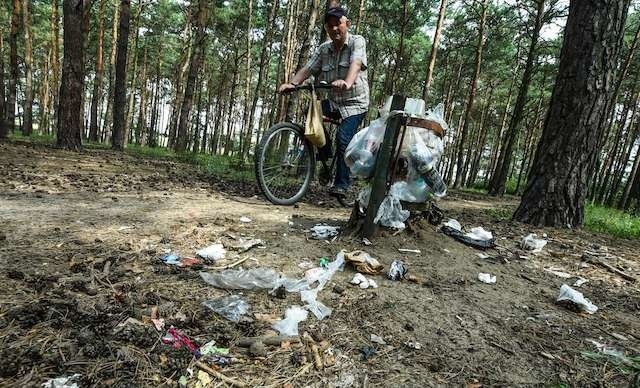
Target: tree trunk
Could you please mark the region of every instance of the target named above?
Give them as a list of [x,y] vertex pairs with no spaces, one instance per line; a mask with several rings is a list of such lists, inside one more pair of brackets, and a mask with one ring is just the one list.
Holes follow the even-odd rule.
[[90,120],[89,141],[98,142],[98,129],[99,125],[98,108],[101,102],[102,88],[102,84],[104,73],[104,62],[103,58],[104,40],[104,13],[106,0],[100,0],[98,14],[98,37],[96,50],[96,72],[94,81],[90,113],[91,118]]
[[253,11],[253,0],[248,0],[247,20],[246,41],[246,47],[247,53],[246,58],[245,91],[243,113],[243,135],[241,138],[242,144],[241,148],[243,161],[247,159],[252,136],[253,132],[253,128],[249,126],[249,122],[251,99],[251,81],[252,77],[251,66],[251,34]]
[[158,103],[160,91],[160,47],[159,45],[158,52],[156,56],[155,76],[154,89],[154,93],[152,101],[152,108],[150,121],[149,126],[148,147],[156,147],[159,145],[158,140],[158,136],[159,132],[156,127],[158,112]]
[[125,132],[125,110],[127,101],[126,98],[126,80],[127,54],[130,23],[130,0],[121,0],[120,7],[119,24],[119,28],[117,44],[117,52],[115,72],[113,119],[113,130],[112,149],[121,151],[124,150]]
[[[279,4],[279,0],[273,0],[271,6],[268,17],[267,22],[266,30],[261,53],[257,80],[254,94],[250,109],[250,113],[247,128],[252,131],[254,126],[255,114],[259,95],[266,70],[268,69],[275,22],[275,17],[276,17]],[[264,108],[261,113],[264,115]],[[264,98],[263,100],[263,108],[264,106]]]
[[437,52],[441,33],[444,20],[446,13],[447,0],[441,0],[440,5],[439,13],[433,40],[429,56],[429,63],[427,68],[427,72],[425,78],[425,83],[422,92],[422,99],[427,101],[427,95],[432,82],[433,72],[435,65]]
[[536,56],[536,51],[539,37],[543,24],[543,20],[545,4],[545,0],[536,0],[537,10],[530,44],[521,83],[516,100],[510,123],[506,133],[505,144],[504,148],[499,155],[496,170],[488,189],[489,195],[501,196],[505,193],[507,180],[510,169],[513,156],[513,147],[518,136],[519,127],[522,120],[529,87],[533,73]]
[[0,139],[6,138],[8,134],[7,126],[6,113],[5,87],[4,70],[4,54],[2,54],[4,51],[4,43],[3,39],[4,35],[2,31],[0,31]]
[[203,132],[202,141],[200,152],[205,153],[207,152],[207,147],[209,143],[208,138],[210,119],[212,108],[212,104],[214,88],[213,86],[214,82],[214,74],[213,69],[211,69],[207,83],[207,98],[206,105],[205,120]]
[[489,85],[490,91],[489,89],[488,97],[486,101],[485,108],[482,113],[480,122],[479,139],[477,145],[475,154],[471,168],[471,172],[468,181],[466,182],[466,186],[471,186],[475,183],[480,167],[483,152],[486,140],[486,136],[488,131],[487,127],[488,127],[487,123],[486,123],[493,100],[493,95],[494,89],[493,85]]
[[484,43],[484,32],[486,24],[486,20],[488,5],[488,0],[482,0],[481,7],[482,9],[481,18],[479,22],[479,29],[478,42],[475,54],[475,70],[469,88],[468,99],[465,110],[461,133],[460,141],[458,145],[458,149],[456,161],[457,167],[455,180],[453,186],[457,188],[463,182],[463,178],[462,174],[464,166],[464,148],[468,130],[469,119],[475,98],[477,83],[480,73],[482,58],[482,54]]
[[134,19],[135,29],[133,51],[129,53],[130,58],[128,63],[132,63],[132,70],[126,72],[131,74],[131,79],[129,97],[126,115],[124,137],[126,143],[130,137],[131,132],[131,128],[133,124],[135,93],[137,81],[138,54],[140,19],[144,6],[144,2],[139,0],[136,15]]
[[29,4],[30,0],[23,0],[22,9],[24,36],[24,50],[25,54],[24,58],[25,66],[25,91],[24,89],[25,98],[23,108],[23,119],[22,134],[25,136],[30,136],[33,131],[33,54],[31,28],[29,16]]
[[112,27],[112,32],[111,49],[109,67],[108,83],[107,104],[105,116],[103,124],[103,140],[107,140],[109,131],[112,124],[112,120],[113,100],[114,92],[115,66],[117,49],[118,27],[120,8],[116,1],[114,4],[115,9]]
[[6,127],[9,132],[13,133],[15,130],[16,108],[17,85],[19,76],[18,67],[17,41],[19,32],[21,9],[21,0],[12,0],[13,7],[12,8],[11,25],[9,37],[10,59],[10,69],[8,85],[8,96],[6,104],[6,114],[7,122]]
[[[630,200],[632,189],[634,186],[635,181],[640,180],[640,171],[639,167],[640,163],[640,147],[637,148],[633,163],[632,164],[632,168],[624,188],[622,197],[619,202],[619,207],[626,210],[630,207]],[[636,134],[640,133],[639,129],[636,129]],[[640,128],[640,119],[637,124]],[[636,135],[638,140],[640,140],[640,136]]]
[[542,136],[537,149],[530,178],[520,204],[513,217],[515,220],[539,226],[581,227],[584,221],[584,205],[588,180],[598,149],[598,133],[607,117],[607,106],[613,94],[612,85],[615,80],[615,69],[622,42],[624,27],[630,0],[608,0],[599,2],[571,0],[558,72]]
[[136,144],[146,144],[145,137],[146,129],[145,125],[146,121],[147,79],[147,50],[146,45],[143,51],[143,66],[142,75],[140,81],[140,105],[138,115],[138,119],[135,132],[135,140]]
[[60,74],[59,37],[59,14],[58,10],[59,4],[58,0],[52,0],[51,4],[52,10],[51,20],[52,42],[52,57],[51,61],[52,71],[52,84],[51,88],[52,94],[52,111],[54,116],[52,122],[57,123],[58,119],[59,96],[61,73]]
[[63,7],[64,44],[62,78],[60,90],[57,129],[57,146],[69,150],[82,150],[81,138],[83,130],[82,109],[82,96],[84,89],[84,45],[86,34],[83,21],[85,9],[90,10],[90,0],[64,0]]
[[195,39],[193,52],[190,63],[188,76],[181,108],[179,122],[177,132],[177,138],[175,148],[175,152],[185,152],[187,145],[187,124],[193,102],[193,91],[199,68],[201,64],[204,53],[206,32],[205,30],[207,18],[207,4],[208,0],[199,0],[196,18],[196,23],[197,31]]
[[[636,118],[634,122],[631,124],[622,149],[621,154],[614,168],[615,174],[613,184],[612,192],[607,200],[607,206],[613,206],[615,198],[614,194],[618,192],[622,184],[622,180],[628,164],[631,162],[631,152],[634,146],[634,142],[640,131],[640,118]],[[622,193],[624,196],[625,191],[623,187]],[[621,207],[619,200],[617,207]]]
[[193,126],[192,146],[191,148],[193,153],[198,153],[200,145],[200,128],[201,120],[202,102],[202,98],[204,83],[203,77],[202,76],[199,85],[198,95],[197,102],[197,108],[193,116]]

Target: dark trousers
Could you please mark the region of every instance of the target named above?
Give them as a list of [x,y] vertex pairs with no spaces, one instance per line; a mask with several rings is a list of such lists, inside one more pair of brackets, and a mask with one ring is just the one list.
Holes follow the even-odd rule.
[[[336,172],[334,182],[334,187],[348,189],[351,183],[350,171],[345,162],[344,157],[347,146],[357,131],[365,116],[364,113],[343,118],[338,128],[336,135],[337,138],[335,154],[336,159]],[[335,119],[340,119],[340,115],[338,111],[332,110],[328,100],[322,100],[323,115]],[[331,143],[327,141],[327,144],[319,150],[319,158],[321,159],[331,155]]]

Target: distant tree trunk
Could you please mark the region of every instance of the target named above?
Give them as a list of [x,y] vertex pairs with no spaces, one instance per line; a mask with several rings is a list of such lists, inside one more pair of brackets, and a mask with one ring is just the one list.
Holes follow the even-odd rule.
[[397,87],[396,82],[397,72],[400,65],[404,60],[404,52],[406,28],[408,21],[408,12],[409,0],[402,0],[402,6],[403,10],[400,29],[400,35],[392,70],[386,74],[388,74],[386,79],[385,94],[390,95],[397,93],[405,93]]
[[4,70],[4,54],[2,54],[4,51],[4,43],[3,39],[4,35],[3,31],[0,30],[0,139],[6,138],[8,134],[7,126],[6,113],[5,87]]
[[25,136],[30,136],[33,131],[33,53],[31,29],[29,15],[29,4],[30,0],[23,0],[22,9],[24,36],[24,49],[25,55],[24,59],[25,65],[25,91],[24,89],[25,98],[23,108],[23,121],[22,134]]
[[225,79],[220,79],[218,83],[218,93],[216,99],[216,109],[213,132],[212,137],[211,152],[214,154],[218,154],[221,132],[222,134],[222,128],[224,124],[223,116],[224,112],[224,108],[226,105],[224,100],[225,88]]
[[471,186],[475,184],[480,167],[482,156],[486,141],[486,136],[488,131],[486,122],[489,115],[489,113],[493,100],[494,85],[489,85],[489,89],[488,96],[486,100],[485,108],[482,113],[481,116],[478,140],[477,145],[472,164],[471,165],[469,178],[466,183],[466,186]]
[[52,84],[51,88],[52,92],[52,106],[53,118],[52,122],[57,123],[58,119],[59,96],[61,73],[60,74],[59,35],[59,14],[58,10],[59,4],[58,0],[52,0],[51,3],[52,12],[51,17],[52,45],[52,57],[51,61],[52,75]]
[[197,107],[194,113],[193,124],[193,133],[192,142],[193,146],[191,148],[192,152],[196,153],[199,151],[200,141],[200,128],[201,120],[202,102],[202,98],[204,83],[203,77],[202,76],[199,83],[199,87],[197,101]]
[[204,54],[206,32],[205,30],[207,18],[207,4],[208,0],[199,0],[196,18],[196,25],[197,31],[195,39],[193,52],[190,63],[188,76],[181,108],[177,134],[177,138],[175,148],[175,152],[185,152],[187,145],[187,124],[193,102],[193,91],[197,74]]
[[127,54],[130,23],[130,0],[121,0],[120,4],[119,27],[117,46],[117,52],[115,72],[113,117],[113,129],[112,148],[120,151],[124,150],[125,132],[125,110],[127,101],[126,98],[126,80]]
[[[611,193],[607,199],[607,205],[612,206],[615,200],[615,195],[621,188],[622,180],[629,162],[633,165],[631,158],[631,153],[634,146],[634,142],[640,131],[640,118],[636,118],[634,122],[631,124],[622,149],[621,154],[614,168],[615,174],[613,182],[613,187]],[[625,189],[623,186],[621,195],[624,195]],[[621,208],[620,201],[617,206]]]
[[135,132],[135,140],[136,144],[145,144],[144,135],[147,131],[145,125],[146,121],[145,117],[146,113],[147,87],[147,50],[146,45],[143,51],[143,66],[142,75],[140,81],[140,103],[138,119]]
[[440,5],[439,13],[433,40],[429,56],[429,64],[427,68],[427,73],[426,73],[424,86],[422,92],[422,99],[426,101],[428,92],[431,85],[433,76],[433,72],[435,65],[438,47],[443,24],[446,13],[447,0],[441,0]]
[[[281,46],[282,58],[278,75],[279,83],[283,83],[288,82],[293,75],[293,60],[296,49],[297,37],[297,21],[298,7],[301,0],[293,0],[288,3],[286,15],[288,15],[286,27],[286,34],[282,34]],[[280,94],[278,106],[278,121],[291,121],[290,113],[290,109],[287,109],[287,105],[290,95],[284,95]]]
[[503,143],[503,137],[508,115],[510,111],[510,105],[511,103],[516,80],[520,65],[519,55],[520,53],[520,44],[518,43],[515,59],[516,64],[510,84],[505,109],[502,116],[500,127],[496,134],[493,144],[491,152],[490,164],[488,167],[488,173],[485,179],[485,185],[488,185],[490,176],[492,180],[495,174],[498,160],[498,154]]
[[8,85],[8,94],[6,112],[7,121],[6,128],[11,133],[15,131],[17,85],[19,75],[18,68],[18,64],[17,43],[19,31],[21,10],[21,0],[12,0],[13,7],[12,8],[11,25],[9,37],[10,59],[10,69]]
[[633,105],[634,110],[637,105],[640,101],[639,96],[636,95],[638,76],[640,72],[637,72],[635,78],[634,87],[629,97],[617,126],[615,133],[613,142],[605,159],[601,174],[603,176],[600,180],[601,184],[596,197],[596,202],[603,204],[609,187],[610,180],[614,172],[612,169],[614,162],[619,151],[620,144],[624,130],[627,126],[628,115]]
[[[254,126],[255,113],[258,101],[259,94],[265,74],[269,65],[269,61],[273,36],[273,32],[275,24],[275,17],[276,17],[279,4],[279,0],[273,0],[272,2],[267,20],[267,24],[261,52],[260,61],[258,69],[258,76],[252,102],[251,104],[249,118],[247,126],[248,129],[252,130]],[[264,109],[263,111],[262,110],[264,116]]]
[[205,153],[207,152],[207,145],[209,144],[208,137],[210,118],[212,109],[212,105],[214,90],[214,72],[212,68],[211,68],[207,82],[207,96],[205,117],[205,121],[203,129],[202,142],[200,152]]
[[150,121],[149,126],[148,147],[158,147],[158,136],[159,132],[156,127],[158,111],[158,103],[160,91],[160,60],[161,56],[159,47],[159,52],[156,54],[155,79],[154,93],[152,101],[152,108]]
[[475,70],[471,80],[468,94],[468,98],[465,110],[460,139],[456,160],[457,167],[455,180],[453,186],[457,188],[463,182],[464,156],[464,148],[468,130],[470,114],[474,103],[478,79],[480,74],[482,59],[482,54],[484,43],[484,32],[486,24],[486,20],[488,5],[488,0],[482,0],[481,6],[482,11],[479,23],[479,27],[478,42],[475,54]]
[[82,96],[84,89],[84,45],[86,34],[84,23],[85,9],[88,13],[90,5],[90,0],[63,0],[64,52],[57,127],[57,146],[69,150],[82,150],[81,138],[83,130],[82,111]]
[[[619,207],[625,209],[625,210],[629,209],[632,190],[635,186],[635,182],[640,180],[640,147],[638,147],[636,152],[630,173],[624,188],[622,196],[619,202]],[[637,135],[640,131],[636,130],[637,139],[635,138],[633,140],[640,140],[640,136]],[[638,122],[638,126],[640,126],[640,119]]]
[[248,0],[247,20],[246,39],[246,48],[247,52],[246,59],[244,100],[243,115],[243,135],[241,138],[242,145],[241,146],[241,152],[243,160],[247,159],[253,132],[253,128],[249,126],[249,122],[251,99],[251,81],[252,77],[251,66],[251,35],[253,12],[253,0]]
[[102,84],[104,73],[104,61],[103,57],[104,43],[104,13],[106,0],[100,0],[98,14],[98,37],[96,49],[96,72],[94,81],[90,113],[91,118],[90,120],[89,141],[98,142],[98,126],[99,128],[98,106],[100,105],[102,92]]
[[521,122],[523,118],[524,109],[526,104],[529,86],[533,75],[537,46],[539,37],[543,24],[545,0],[536,0],[537,6],[535,20],[521,84],[519,89],[510,123],[506,133],[506,143],[503,150],[499,154],[496,170],[488,189],[490,195],[502,196],[505,192],[508,175],[510,169],[513,156],[513,147],[518,136],[519,128]]
[[236,52],[236,66],[233,67],[232,80],[231,88],[229,96],[227,114],[227,130],[225,142],[224,147],[224,155],[227,156],[232,151],[233,147],[233,126],[232,122],[233,116],[233,109],[234,105],[233,103],[236,89],[238,82],[238,66],[239,58]]
[[358,13],[358,17],[356,23],[355,29],[355,33],[358,34],[361,32],[360,27],[365,17],[366,9],[366,0],[360,0],[359,2]]
[[105,116],[103,123],[103,134],[102,139],[107,140],[109,131],[112,126],[112,117],[114,89],[115,71],[116,56],[117,50],[118,27],[120,8],[118,5],[117,0],[115,0],[114,7],[114,17],[112,27],[112,34],[110,58],[109,66],[108,79],[107,106]]
[[135,92],[136,88],[138,71],[137,72],[138,62],[138,49],[139,41],[140,19],[144,6],[144,2],[139,0],[135,18],[134,19],[135,29],[133,49],[130,53],[128,62],[132,64],[132,69],[126,72],[131,74],[131,80],[128,104],[126,111],[126,115],[124,137],[126,143],[130,137],[133,120],[134,112]]
[[630,0],[615,0],[597,1],[571,0],[557,77],[542,136],[537,149],[530,178],[520,204],[513,217],[518,221],[540,226],[581,227],[584,221],[584,206],[589,176],[598,153],[598,132],[607,117],[607,106],[613,94],[612,85],[615,78],[615,69],[622,42],[624,27]]

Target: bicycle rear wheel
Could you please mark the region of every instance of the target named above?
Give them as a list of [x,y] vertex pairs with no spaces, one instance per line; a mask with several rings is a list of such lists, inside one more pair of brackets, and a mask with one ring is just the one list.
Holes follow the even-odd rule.
[[315,157],[314,148],[304,136],[302,128],[294,123],[281,123],[273,126],[265,133],[255,155],[255,172],[260,189],[269,201],[278,205],[292,205],[299,201],[307,191],[313,176],[315,165]]

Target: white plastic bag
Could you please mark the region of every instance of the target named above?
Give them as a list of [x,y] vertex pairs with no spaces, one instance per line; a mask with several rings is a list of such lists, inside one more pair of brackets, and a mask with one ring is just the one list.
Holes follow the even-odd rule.
[[374,222],[379,224],[385,226],[397,229],[404,229],[405,227],[404,221],[408,219],[410,212],[407,210],[403,210],[399,198],[401,194],[400,190],[403,186],[396,183],[390,187],[389,193],[383,200],[379,208],[376,216]]
[[294,336],[298,335],[298,324],[303,321],[307,319],[308,311],[299,306],[295,305],[288,308],[285,313],[285,318],[274,323],[272,327],[276,330],[282,335],[290,336]]
[[521,247],[526,250],[530,250],[534,253],[542,251],[542,250],[547,243],[547,241],[543,239],[538,239],[536,234],[530,234],[523,238],[521,243]]
[[221,244],[214,244],[207,247],[196,251],[196,255],[206,260],[217,261],[225,258],[226,252],[225,247]]
[[571,302],[580,307],[580,309],[590,314],[595,313],[599,308],[595,305],[580,292],[573,289],[569,286],[564,283],[561,287],[559,295],[557,301],[562,301],[567,300]]

